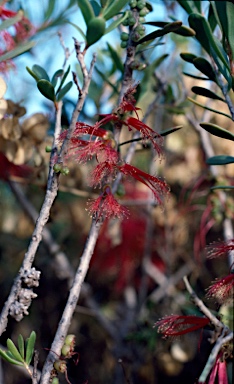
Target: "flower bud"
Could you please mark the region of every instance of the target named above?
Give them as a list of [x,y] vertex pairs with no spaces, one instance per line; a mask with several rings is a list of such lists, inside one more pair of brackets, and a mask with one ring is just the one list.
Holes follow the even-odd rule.
[[124,41],[128,41],[129,37],[129,34],[125,32],[122,32],[120,36],[121,40]]
[[64,344],[65,345],[66,345],[70,346],[75,344],[75,335],[73,334],[68,334],[65,339]]
[[67,367],[66,362],[65,360],[56,360],[53,365],[56,371],[63,373],[67,371]]
[[61,172],[62,166],[59,164],[55,164],[53,168],[55,170],[53,171],[57,173]]

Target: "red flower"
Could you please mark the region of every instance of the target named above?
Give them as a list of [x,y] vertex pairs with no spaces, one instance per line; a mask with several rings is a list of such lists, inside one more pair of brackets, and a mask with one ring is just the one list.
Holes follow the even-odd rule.
[[105,180],[106,183],[111,182],[115,176],[117,171],[116,164],[115,162],[105,161],[100,163],[94,168],[94,169],[91,174],[91,176],[90,185],[95,187],[96,186],[100,185],[101,187],[102,182]]
[[158,332],[163,334],[164,338],[169,337],[179,336],[203,328],[210,323],[209,319],[205,317],[200,317],[193,315],[185,316],[175,315],[171,315],[163,318],[155,323],[155,326],[159,327],[158,328]]
[[210,298],[217,300],[217,302],[221,303],[226,302],[233,299],[234,289],[234,274],[232,273],[224,278],[218,279],[208,288],[207,297]]
[[88,210],[93,218],[95,218],[97,223],[100,219],[104,219],[117,218],[119,219],[129,215],[129,213],[128,209],[120,205],[114,197],[112,193],[110,186],[106,186],[103,192],[96,200],[92,200],[88,202]]
[[218,257],[223,256],[227,253],[234,250],[234,239],[229,239],[231,240],[216,242],[211,244],[207,247],[208,255],[209,258],[214,258]]
[[[220,354],[217,358],[215,363],[212,369],[209,379],[208,384],[216,384],[214,383],[223,384],[228,384],[227,370],[226,361],[222,361],[222,358]],[[202,384],[200,381],[199,384]]]
[[121,172],[126,175],[132,177],[145,185],[152,191],[154,196],[156,200],[159,204],[162,204],[162,196],[168,193],[169,191],[168,184],[167,186],[166,182],[154,176],[148,174],[133,166],[129,164],[125,164],[123,165],[118,167]]
[[[161,155],[161,150],[160,146],[162,145],[163,139],[158,133],[154,131],[149,127],[138,119],[137,119],[133,117],[129,117],[126,122],[129,128],[131,129],[132,127],[139,131],[142,135],[143,137],[143,141],[148,140],[146,139],[150,140],[153,145],[154,148],[158,154],[159,155]],[[159,143],[156,142],[156,139],[160,140],[159,141]]]

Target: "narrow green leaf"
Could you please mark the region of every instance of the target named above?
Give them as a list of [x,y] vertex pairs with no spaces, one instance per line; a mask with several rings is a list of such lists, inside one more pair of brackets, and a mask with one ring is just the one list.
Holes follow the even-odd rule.
[[212,3],[211,2],[209,6],[208,17],[208,21],[212,31],[214,31],[214,30],[217,25],[218,19],[217,21],[216,14],[214,12],[214,8],[213,10],[214,4]]
[[205,77],[198,76],[191,74],[188,73],[183,71],[182,73],[186,76],[196,79],[200,80],[209,81],[210,81],[210,79]]
[[88,24],[95,16],[94,12],[89,0],[77,0],[78,5],[81,11],[85,21],[86,25],[88,25]]
[[26,357],[25,361],[28,366],[31,362],[33,356],[35,343],[36,339],[36,334],[33,330],[26,342]]
[[66,71],[67,72],[65,72],[60,84],[56,93],[57,94],[59,93],[68,75],[70,71],[70,65],[69,65]]
[[18,361],[23,363],[24,361],[24,360],[16,347],[12,340],[8,338],[7,341],[7,346],[9,351],[12,355],[14,359]]
[[38,81],[37,86],[42,95],[46,97],[48,99],[54,102],[55,100],[55,91],[53,85],[48,81],[43,79]]
[[26,69],[31,76],[38,82],[40,80],[36,74],[28,67],[26,67]]
[[122,13],[124,14],[118,18],[111,23],[105,30],[105,34],[107,34],[118,27],[119,25],[123,23],[123,21],[127,19],[129,14],[127,10],[126,12]]
[[211,190],[222,189],[234,189],[234,186],[215,186],[210,188]]
[[101,7],[95,0],[91,0],[90,3],[93,9],[95,16],[96,17],[100,14],[101,8]]
[[44,15],[44,21],[48,20],[51,16],[55,8],[56,0],[51,0],[48,2],[48,6]]
[[218,156],[214,156],[207,159],[206,162],[209,165],[223,165],[227,164],[234,163],[234,157],[226,155],[216,155]]
[[16,14],[17,15],[1,22],[0,27],[0,31],[3,31],[7,29],[21,20],[22,20],[23,16],[24,16],[24,12],[21,10]]
[[23,359],[24,359],[24,352],[25,354],[24,349],[24,340],[22,335],[20,334],[19,333],[18,340],[18,345],[19,351]]
[[68,24],[72,25],[81,35],[84,40],[86,41],[86,35],[85,34],[79,26],[69,21],[68,20]]
[[195,30],[196,34],[196,38],[200,43],[205,50],[216,60],[215,54],[216,54],[226,67],[229,70],[229,66],[227,58],[223,53],[220,48],[213,34],[209,24],[205,17],[201,15],[196,13],[193,13],[189,15],[189,23],[191,28]]
[[46,81],[50,81],[49,77],[47,73],[44,68],[43,68],[39,65],[35,64],[34,66],[33,64],[32,70],[40,80],[43,79],[48,80]]
[[191,53],[186,53],[186,52],[184,53],[180,53],[180,57],[185,61],[191,63],[193,63],[193,60],[197,58],[197,56]]
[[195,100],[189,97],[187,97],[188,100],[197,105],[205,109],[215,113],[220,114],[227,117],[232,120],[232,117],[229,115],[225,113],[218,110],[216,110],[206,106],[206,105],[201,104]]
[[172,133],[181,129],[182,128],[183,128],[182,124],[181,126],[175,126],[177,127],[170,128],[159,133],[161,136],[166,136]]
[[12,59],[24,53],[34,47],[36,43],[33,41],[28,41],[30,42],[26,42],[19,45],[14,49],[10,51],[9,51],[4,54],[0,56],[0,62],[3,62],[7,60]]
[[[175,33],[182,36],[189,37],[195,36],[195,34],[196,34],[194,30],[190,28],[183,25],[182,26],[177,29],[178,30],[172,31]],[[145,22],[144,25],[152,25],[160,28],[164,28],[169,22],[159,21],[152,21],[148,22]]]
[[177,1],[181,6],[182,7],[183,7],[185,11],[189,14],[193,13],[195,10],[193,2],[190,0],[177,0]]
[[219,137],[229,140],[234,141],[234,134],[233,134],[219,126],[214,124],[208,123],[200,123],[200,126],[207,131],[213,135]]
[[201,72],[206,75],[209,79],[215,82],[216,82],[216,75],[214,70],[210,63],[205,59],[202,57],[198,57],[193,60],[193,62],[194,66]]
[[198,95],[213,99],[222,101],[226,103],[225,99],[222,98],[213,92],[208,89],[206,89],[202,87],[196,86],[195,86],[191,88],[192,92],[193,92]]
[[58,79],[58,78],[63,76],[64,72],[62,69],[60,69],[56,71],[53,76],[51,82],[54,87],[56,86]]
[[6,352],[1,349],[0,350],[0,355],[3,359],[12,364],[20,366],[23,366],[23,363],[18,361],[19,360],[15,360],[12,356],[13,355],[8,353],[10,352]]
[[108,49],[108,50],[113,61],[117,68],[118,69],[123,73],[124,69],[124,66],[121,59],[118,54],[114,49],[109,43],[107,43]]
[[110,2],[108,7],[105,8],[102,14],[106,21],[117,15],[128,2],[128,0],[112,0],[112,2]]
[[71,88],[73,84],[73,82],[71,81],[67,83],[60,91],[57,96],[57,101],[63,100],[62,99],[66,94],[67,93],[68,93]]
[[[222,27],[223,33],[226,37],[229,43],[232,53],[232,57],[234,57],[234,5],[232,2],[228,1],[215,1],[215,4],[217,11],[218,16]],[[224,45],[224,49],[226,49],[226,45]]]
[[173,32],[177,30],[177,29],[181,27],[182,23],[181,21],[174,21],[176,22],[169,23],[163,28],[155,31],[145,36],[137,42],[137,44],[141,44],[147,41],[154,40],[154,39],[165,35],[171,32]]
[[194,3],[194,4],[197,9],[199,13],[202,13],[202,9],[201,4],[202,2],[199,0],[195,0]]

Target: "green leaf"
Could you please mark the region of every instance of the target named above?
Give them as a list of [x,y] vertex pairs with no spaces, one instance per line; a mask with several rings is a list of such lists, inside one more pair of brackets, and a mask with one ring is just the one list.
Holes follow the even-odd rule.
[[36,64],[34,66],[33,64],[32,70],[35,74],[39,80],[44,79],[48,81],[50,81],[49,77],[47,73],[44,68],[43,68],[40,66]]
[[200,126],[207,131],[213,135],[219,137],[229,140],[234,141],[234,134],[233,134],[219,126],[214,124],[208,123],[200,123]]
[[209,79],[215,82],[216,82],[216,75],[214,70],[210,63],[205,59],[202,57],[198,57],[193,60],[193,62],[194,66],[201,72],[206,75]]
[[54,74],[52,78],[52,81],[51,82],[54,87],[56,86],[57,82],[59,77],[62,77],[64,75],[64,71],[62,69],[58,69],[60,70],[57,70]]
[[25,361],[27,364],[28,365],[30,364],[33,356],[35,343],[36,339],[36,334],[33,330],[26,342],[26,357]]
[[55,91],[53,85],[48,81],[43,79],[38,81],[37,86],[42,95],[46,97],[48,99],[54,102],[55,100]]
[[94,11],[91,5],[89,0],[77,0],[78,4],[79,7],[81,11],[85,21],[86,25],[95,17]]
[[55,8],[56,2],[56,0],[51,0],[48,2],[48,6],[45,12],[44,17],[44,21],[48,20],[51,16]]
[[23,363],[18,361],[19,360],[15,360],[9,352],[6,352],[1,349],[0,350],[0,355],[3,359],[12,364],[20,366],[23,366]]
[[100,14],[101,8],[101,7],[95,0],[91,0],[90,3],[93,9],[95,16],[96,17]]
[[180,53],[180,57],[185,61],[191,63],[193,63],[193,60],[197,58],[197,56],[191,53]]
[[215,186],[210,188],[211,190],[222,189],[234,189],[234,186]]
[[33,41],[28,41],[30,42],[26,42],[19,45],[14,49],[5,53],[0,56],[0,62],[3,62],[7,60],[12,59],[28,51],[33,47],[34,47],[36,43]]
[[193,92],[198,95],[213,99],[218,100],[225,102],[226,102],[225,100],[213,92],[208,89],[202,88],[204,87],[195,86],[191,88],[192,92]]
[[60,91],[68,75],[70,71],[70,65],[69,65],[65,73],[64,74],[64,75],[59,86],[57,91],[56,92],[57,95]]
[[24,16],[24,12],[21,10],[19,10],[17,14],[15,14],[17,15],[1,22],[0,27],[0,31],[3,31],[7,29],[21,20],[22,20],[23,16]]
[[18,345],[19,351],[23,359],[24,359],[24,340],[22,335],[20,334],[19,333],[18,340]]
[[218,110],[216,110],[201,104],[195,100],[189,97],[187,97],[188,100],[197,105],[205,109],[215,113],[220,114],[227,117],[232,120],[232,117],[229,115],[225,113]]
[[68,93],[71,88],[73,84],[73,82],[71,81],[67,83],[60,91],[57,96],[57,101],[59,101],[64,97],[66,93]]
[[[191,37],[195,35],[195,31],[192,29],[188,27],[182,25],[182,26],[177,29],[178,30],[172,31],[175,33],[179,35],[187,37]],[[163,28],[170,22],[158,21],[151,21],[149,22],[145,22],[144,25],[152,25],[158,27]]]
[[123,21],[127,19],[129,14],[127,10],[125,13],[124,11],[124,14],[112,22],[105,30],[105,34],[106,34],[117,28],[119,25],[123,23]]
[[137,42],[136,44],[141,44],[147,41],[154,40],[154,39],[165,35],[171,32],[173,32],[177,30],[177,29],[181,27],[182,23],[181,21],[175,21],[171,23],[169,23],[163,28],[155,31],[147,35],[138,41]]
[[194,5],[192,1],[191,0],[185,1],[187,0],[177,0],[177,1],[185,10],[188,14],[189,14],[193,13],[196,9],[195,10]]
[[97,41],[101,39],[105,32],[105,19],[102,17],[94,17],[89,23],[87,27],[86,38],[88,47],[89,46],[90,46],[97,42]]
[[26,66],[26,69],[31,76],[38,82],[40,80],[37,76],[30,68]]
[[200,80],[209,81],[210,81],[210,79],[205,77],[198,76],[191,74],[188,73],[183,71],[182,73],[186,76],[196,79]]
[[199,0],[195,0],[194,3],[195,7],[197,8],[198,12],[202,13],[201,1]]
[[9,351],[12,355],[14,359],[20,362],[24,363],[24,360],[16,347],[12,340],[8,338],[7,341],[7,346]]
[[113,61],[117,68],[118,69],[123,73],[124,71],[124,66],[121,60],[121,59],[118,54],[114,49],[109,43],[107,43],[108,49],[108,50]]
[[214,156],[207,159],[206,162],[209,165],[223,165],[227,164],[234,163],[234,157],[226,155],[216,155],[218,156]]
[[182,124],[181,126],[177,126],[172,128],[170,128],[159,133],[161,136],[166,136],[174,132],[179,130],[179,129],[183,128]]
[[106,21],[117,15],[128,2],[128,0],[111,0],[113,1],[109,3],[108,7],[105,8],[103,13],[102,14]]
[[226,67],[229,70],[229,66],[227,58],[223,53],[220,47],[217,43],[217,39],[215,39],[209,24],[205,17],[201,15],[196,13],[193,13],[189,15],[189,23],[191,28],[195,30],[196,34],[196,38],[200,43],[202,46],[214,59],[216,62],[216,55],[222,62]]
[[85,34],[80,27],[73,23],[69,21],[68,20],[68,24],[72,25],[81,35],[84,40],[86,41],[86,35]]
[[209,8],[208,17],[208,21],[212,31],[214,31],[214,30],[217,25],[217,21],[216,14],[214,12],[214,8],[213,10],[214,4],[212,3],[210,3]]
[[[215,1],[215,4],[217,11],[218,16],[222,27],[223,33],[226,37],[229,43],[232,53],[232,57],[234,57],[234,5],[232,2],[228,1]],[[226,49],[226,46],[224,42],[224,49]]]

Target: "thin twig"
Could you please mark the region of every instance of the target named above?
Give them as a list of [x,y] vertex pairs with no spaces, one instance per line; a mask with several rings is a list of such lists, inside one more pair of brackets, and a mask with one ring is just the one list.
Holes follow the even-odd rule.
[[187,276],[184,276],[183,278],[186,288],[189,293],[191,297],[191,299],[194,303],[199,309],[211,322],[217,329],[218,330],[225,328],[224,324],[219,320],[218,320],[216,316],[214,316],[211,312],[205,305],[201,299],[197,296],[195,292],[192,288],[188,280]]
[[30,270],[32,266],[37,250],[42,238],[42,232],[46,223],[47,223],[50,214],[50,210],[55,199],[57,195],[58,187],[58,176],[53,170],[53,158],[57,151],[56,142],[58,136],[61,129],[61,118],[62,102],[57,103],[56,118],[56,125],[55,129],[53,146],[51,154],[50,163],[50,168],[49,173],[46,193],[44,201],[34,230],[32,236],[27,252],[25,255],[22,265],[11,289],[11,291],[1,313],[0,318],[0,336],[5,330],[7,325],[9,312],[11,307],[17,299],[17,297],[21,288],[22,279],[24,272]]

